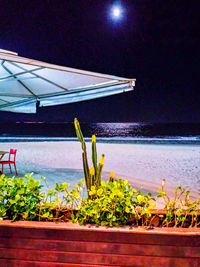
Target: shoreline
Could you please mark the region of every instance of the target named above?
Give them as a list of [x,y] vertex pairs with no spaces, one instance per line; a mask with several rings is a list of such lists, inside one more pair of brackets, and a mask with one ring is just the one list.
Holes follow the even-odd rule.
[[[200,136],[192,136],[168,138],[162,137],[124,137],[117,136],[113,137],[96,137],[96,140],[97,144],[121,144],[126,145],[124,144],[133,145],[148,145],[175,146],[173,145],[182,146],[200,146]],[[44,142],[77,142],[77,137],[49,137],[43,136],[45,137],[39,136],[41,137],[29,136],[12,136],[8,137],[4,136],[0,136],[0,144],[3,143],[28,143],[37,142],[35,143]],[[86,143],[90,143],[91,141],[91,137],[86,137],[84,138]]]

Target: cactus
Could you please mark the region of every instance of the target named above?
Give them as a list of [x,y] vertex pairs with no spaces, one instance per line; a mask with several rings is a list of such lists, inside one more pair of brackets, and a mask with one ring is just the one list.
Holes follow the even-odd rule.
[[85,180],[88,194],[88,198],[89,197],[89,193],[91,190],[91,186],[95,186],[97,187],[100,185],[101,181],[101,175],[104,163],[104,155],[102,155],[98,166],[97,165],[97,156],[96,141],[96,137],[94,134],[92,137],[92,159],[93,165],[89,171],[89,169],[87,157],[86,146],[83,135],[81,130],[80,125],[77,119],[75,117],[74,122],[77,137],[80,142],[81,142],[82,148],[83,169],[84,169]]
[[90,169],[91,183],[92,186],[94,186],[95,180],[95,168],[92,166]]
[[101,179],[101,175],[104,163],[104,156],[105,158],[104,154],[103,154],[100,159],[99,164],[97,171],[95,182],[95,185],[98,187],[100,185]]
[[97,158],[96,143],[96,136],[94,135],[92,135],[92,160],[95,171],[95,174],[97,174]]

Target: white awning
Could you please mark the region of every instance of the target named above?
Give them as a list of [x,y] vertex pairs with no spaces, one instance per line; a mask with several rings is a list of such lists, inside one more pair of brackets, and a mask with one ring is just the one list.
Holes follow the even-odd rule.
[[135,83],[135,79],[128,79],[110,75],[103,74],[66,67],[60,66],[39,61],[18,56],[16,53],[0,49],[0,111],[5,111],[27,113],[36,113],[36,103],[39,102],[39,106],[51,106],[88,100],[121,93],[133,90]]

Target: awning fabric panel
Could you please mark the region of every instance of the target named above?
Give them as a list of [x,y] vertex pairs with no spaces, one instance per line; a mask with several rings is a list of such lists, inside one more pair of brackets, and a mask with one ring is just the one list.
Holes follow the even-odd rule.
[[76,73],[65,72],[57,70],[47,69],[43,69],[35,72],[35,73],[40,75],[45,78],[50,80],[59,85],[66,88],[67,89],[73,89],[78,87],[82,87],[92,85],[98,84],[110,81],[109,79],[98,77],[89,76]]
[[51,106],[88,100],[103,97],[133,90],[135,83],[135,79],[129,79],[103,74],[65,67],[60,66],[25,58],[23,58],[9,52],[8,53],[0,50],[0,111],[4,111],[28,113],[36,113],[36,103],[39,102],[41,106]]

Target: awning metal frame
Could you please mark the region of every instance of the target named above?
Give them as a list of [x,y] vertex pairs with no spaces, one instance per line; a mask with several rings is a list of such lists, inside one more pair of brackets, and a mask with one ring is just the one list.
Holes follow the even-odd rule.
[[17,80],[17,82],[21,84],[33,97],[37,99],[37,96],[33,93],[31,89],[26,86],[21,80],[16,78],[16,75],[11,72],[4,64],[5,60],[4,59],[1,63],[1,66],[11,75],[13,75],[13,78]]
[[19,76],[22,75],[29,73],[31,73],[35,71],[37,71],[45,68],[41,67],[37,67],[39,68],[36,68],[32,70],[28,70],[14,74],[12,74],[8,76],[0,77],[0,81],[5,80],[11,79]]
[[[61,89],[65,91],[66,91],[70,90],[66,88],[61,86],[62,85],[59,85],[56,83],[49,80],[45,78],[40,75],[37,74],[33,72],[31,74],[38,78],[43,80]],[[28,70],[22,67],[15,63],[11,62],[8,62],[11,64],[25,71],[29,71]]]

